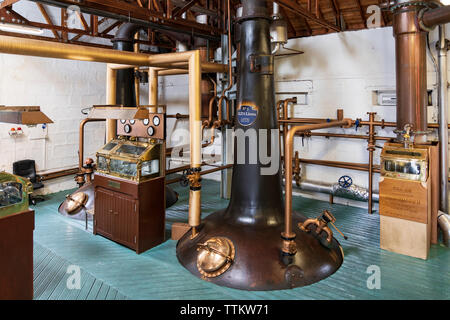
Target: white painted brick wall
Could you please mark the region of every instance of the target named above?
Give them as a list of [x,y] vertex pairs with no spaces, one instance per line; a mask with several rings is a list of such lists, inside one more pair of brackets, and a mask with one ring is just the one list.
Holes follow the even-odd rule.
[[[10,55],[0,54],[0,104],[13,106],[18,105],[39,105],[44,113],[55,122],[48,125],[48,139],[31,140],[32,129],[26,126],[20,125],[25,134],[16,138],[11,138],[8,134],[9,129],[18,125],[0,124],[0,170],[12,171],[12,162],[27,159],[35,159],[38,172],[56,171],[62,169],[76,167],[78,163],[78,137],[79,123],[85,116],[81,114],[81,109],[96,104],[105,104],[106,64],[82,62]],[[85,128],[85,157],[93,157],[97,149],[103,145],[105,133],[105,125],[101,123],[88,123]],[[45,182],[45,188],[39,193],[48,193],[76,187],[73,176]]]

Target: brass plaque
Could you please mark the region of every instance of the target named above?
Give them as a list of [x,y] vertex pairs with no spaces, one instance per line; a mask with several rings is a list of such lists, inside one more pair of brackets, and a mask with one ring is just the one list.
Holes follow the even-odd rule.
[[108,186],[113,188],[120,189],[121,187],[121,186],[120,182],[108,180]]
[[410,181],[385,177],[380,180],[379,186],[380,190],[380,198],[379,202],[380,208],[380,215],[403,219],[428,224],[429,196],[429,188],[428,183],[417,181]]

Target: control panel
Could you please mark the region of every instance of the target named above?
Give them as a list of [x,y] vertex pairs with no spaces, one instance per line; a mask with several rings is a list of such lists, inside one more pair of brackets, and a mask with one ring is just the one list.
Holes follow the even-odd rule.
[[166,121],[164,113],[150,113],[148,118],[140,120],[135,119],[127,120],[118,120],[117,127],[117,136],[129,136],[145,138],[151,138],[164,140],[166,136]]

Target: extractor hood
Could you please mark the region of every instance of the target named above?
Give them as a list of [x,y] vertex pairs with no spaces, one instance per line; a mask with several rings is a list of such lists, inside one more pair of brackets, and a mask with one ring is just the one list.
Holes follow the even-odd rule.
[[53,123],[53,121],[47,117],[44,113],[40,111],[40,106],[0,106],[0,123],[10,123],[17,124],[32,125]]

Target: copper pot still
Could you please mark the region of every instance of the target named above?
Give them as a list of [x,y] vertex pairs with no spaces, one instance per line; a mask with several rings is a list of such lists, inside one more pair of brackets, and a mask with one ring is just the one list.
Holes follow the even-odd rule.
[[[284,203],[280,170],[274,175],[261,175],[261,168],[265,166],[258,160],[256,164],[248,164],[250,148],[247,140],[244,151],[235,149],[233,171],[231,197],[228,207],[206,217],[194,233],[188,232],[179,240],[176,251],[179,262],[194,275],[204,280],[218,285],[245,290],[273,290],[288,289],[312,284],[333,274],[343,264],[343,251],[336,239],[332,238],[329,245],[323,245],[327,234],[312,232],[316,227],[311,230],[304,231],[299,227],[307,218],[295,212],[292,221],[297,251],[287,255],[283,253],[283,240],[280,235],[284,229]],[[243,14],[237,21],[240,25],[240,54],[238,59],[237,94],[237,114],[235,128],[245,131],[252,129],[269,129],[278,129],[275,104],[274,74],[270,38],[270,17],[264,0],[245,0],[243,4]],[[254,115],[254,119],[248,123],[248,117],[239,118],[239,109],[242,105]],[[245,152],[247,163],[238,165],[237,152]]]

